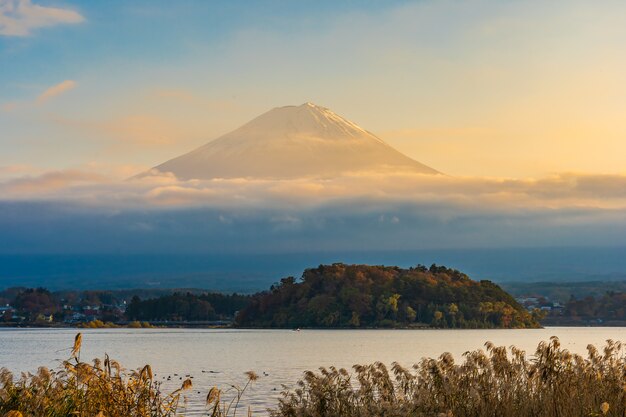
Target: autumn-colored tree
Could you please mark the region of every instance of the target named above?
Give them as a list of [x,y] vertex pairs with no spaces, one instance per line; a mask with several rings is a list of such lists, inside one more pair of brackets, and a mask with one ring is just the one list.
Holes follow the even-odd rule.
[[13,303],[15,308],[22,314],[26,316],[30,321],[42,315],[50,315],[62,311],[59,302],[54,297],[51,292],[43,288],[38,288],[36,289],[27,289],[17,295]]
[[490,281],[474,281],[459,271],[436,265],[427,268],[422,266],[406,269],[395,267],[333,264],[305,270],[300,281],[290,278],[283,280],[268,291],[254,295],[246,308],[242,309],[237,318],[237,324],[243,326],[280,327],[393,327],[401,326],[429,324],[436,327],[538,327],[537,321],[507,293]]

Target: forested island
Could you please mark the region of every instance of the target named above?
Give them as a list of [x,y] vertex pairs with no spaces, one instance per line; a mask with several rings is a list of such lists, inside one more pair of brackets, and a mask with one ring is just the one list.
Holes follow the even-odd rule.
[[247,306],[237,315],[236,324],[243,327],[266,327],[289,328],[306,327],[323,328],[424,327],[449,328],[539,328],[538,317],[523,308],[514,298],[490,281],[474,281],[462,272],[442,266],[434,265],[428,267],[421,265],[407,269],[389,266],[349,265],[338,263],[305,270],[300,281],[292,277],[283,279],[267,291],[254,295]]

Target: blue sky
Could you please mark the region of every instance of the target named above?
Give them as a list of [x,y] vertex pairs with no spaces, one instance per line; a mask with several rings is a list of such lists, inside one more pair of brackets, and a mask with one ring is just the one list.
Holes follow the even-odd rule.
[[[563,172],[622,174],[625,127],[622,116],[626,108],[626,59],[623,50],[626,32],[620,18],[626,7],[622,2],[591,3],[582,1],[528,2],[517,1],[321,2],[253,1],[249,2],[135,1],[90,2],[2,0],[2,18],[14,26],[0,26],[0,124],[0,167],[31,165],[30,175],[44,170],[108,166],[110,172],[140,170],[189,150],[235,128],[273,107],[310,101],[327,107],[365,127],[408,155],[449,174],[464,176],[537,177]],[[69,80],[73,86],[38,105],[33,104],[45,91]],[[7,8],[19,6],[30,10],[17,18]]]

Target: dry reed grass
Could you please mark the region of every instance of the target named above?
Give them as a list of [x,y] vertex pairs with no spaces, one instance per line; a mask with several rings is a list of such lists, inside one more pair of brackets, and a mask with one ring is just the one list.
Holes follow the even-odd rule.
[[[626,368],[625,345],[609,340],[601,352],[589,344],[586,358],[561,348],[558,338],[554,337],[548,342],[541,342],[531,358],[515,347],[505,348],[486,343],[486,349],[465,353],[463,363],[456,364],[450,354],[445,353],[437,359],[424,359],[408,370],[395,362],[390,369],[380,362],[369,365],[355,365],[351,374],[346,369],[320,368],[319,372],[306,372],[296,388],[283,392],[277,408],[269,411],[271,417],[365,417],[382,416],[391,417],[420,416],[446,417],[589,416],[626,416]],[[80,358],[82,336],[77,334],[69,358],[56,372],[41,367],[36,374],[23,374],[17,379],[6,369],[0,370],[0,417],[59,417],[63,416],[116,417],[168,417],[178,415],[178,405],[184,391],[192,387],[191,379],[185,380],[180,388],[167,395],[161,392],[160,384],[154,380],[151,367],[147,365],[136,371],[126,371],[115,361],[106,356],[104,361],[82,362]],[[254,372],[246,372],[247,383],[242,387],[235,385],[224,391],[214,387],[209,390],[206,398],[207,414],[213,417],[236,417],[247,388],[259,378]],[[253,415],[248,407],[247,416]]]
[[539,416],[571,417],[576,416],[626,416],[626,363],[623,344],[609,340],[601,352],[589,344],[587,357],[574,354],[560,347],[559,340],[554,336],[550,341],[540,343],[533,357],[527,358],[524,352],[514,347],[508,349],[487,343],[485,349],[466,353],[462,364],[456,364],[450,354],[446,353],[435,359],[424,359],[408,370],[395,362],[389,370],[382,362],[364,366],[356,365],[352,374],[344,369],[320,368],[320,372],[306,372],[298,387],[284,392],[277,409],[271,411],[272,417],[313,417],[332,416],[361,417],[376,416],[399,417],[412,416],[463,417],[492,416],[496,417]]
[[[164,394],[161,390],[161,383],[154,380],[152,369],[149,364],[135,371],[127,371],[117,362],[105,355],[104,360],[95,359],[92,363],[82,362],[80,358],[82,334],[76,335],[69,359],[63,362],[58,370],[50,370],[42,366],[35,374],[23,373],[17,378],[5,368],[0,369],[0,417],[65,417],[69,416],[92,417],[169,417],[178,416],[179,403],[185,390],[192,389],[192,379],[185,379],[180,388],[169,394]],[[229,401],[222,401],[222,392],[214,386],[207,397],[208,414],[215,417],[236,417],[240,401],[246,389],[256,378],[256,373],[246,372],[248,382],[243,388],[234,385],[227,395]]]

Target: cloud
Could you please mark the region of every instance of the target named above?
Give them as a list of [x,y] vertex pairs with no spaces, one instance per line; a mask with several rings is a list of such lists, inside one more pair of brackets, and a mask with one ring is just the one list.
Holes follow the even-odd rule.
[[[626,175],[597,175],[566,173],[535,179],[521,179],[478,177],[458,177],[409,173],[352,172],[336,178],[301,178],[282,180],[244,178],[182,181],[170,173],[153,172],[149,175],[122,180],[144,170],[144,166],[106,166],[94,163],[81,166],[77,169],[45,172],[37,176],[18,176],[19,172],[26,172],[24,168],[15,167],[13,175],[4,175],[8,179],[0,183],[1,200],[10,200],[14,198],[48,199],[86,205],[96,204],[123,209],[134,208],[190,208],[207,207],[233,209],[262,207],[272,209],[314,210],[328,204],[362,201],[363,207],[415,205],[434,205],[466,209],[483,213],[528,211],[537,209],[562,210],[582,207],[603,210],[626,210]],[[390,212],[383,217],[387,222],[400,223],[402,217]]]
[[149,170],[150,166],[135,164],[112,164],[94,161],[77,166],[76,169],[99,174],[104,177],[108,178],[112,181],[125,180],[135,175],[139,172],[145,172]]
[[34,176],[13,177],[0,183],[0,231],[18,242],[33,242],[44,250],[51,235],[67,244],[67,248],[80,248],[80,243],[89,239],[97,250],[173,251],[236,250],[248,251],[283,250],[362,250],[471,247],[577,245],[626,245],[626,175],[590,175],[569,173],[536,179],[523,179],[435,176],[403,173],[388,175],[372,172],[357,172],[334,179],[303,178],[290,180],[226,179],[180,181],[170,174],[147,176],[124,181],[115,180],[96,173],[99,167],[53,171]]
[[84,17],[74,10],[68,9],[41,6],[34,4],[29,0],[0,0],[0,35],[22,37],[31,35],[32,31],[39,28],[56,26],[62,24],[73,24],[85,21]]
[[24,195],[37,198],[41,198],[50,197],[50,193],[70,187],[79,184],[91,184],[91,185],[105,181],[104,177],[98,174],[74,170],[66,170],[62,171],[55,171],[47,172],[38,176],[27,176],[14,179],[4,182],[0,189],[17,197]]
[[44,91],[34,100],[13,101],[5,102],[0,104],[0,111],[8,113],[20,110],[32,108],[35,105],[41,105],[53,98],[63,94],[73,89],[77,86],[77,82],[73,80],[65,80],[60,83],[52,86],[48,88]]
[[46,89],[42,94],[37,97],[37,103],[42,104],[52,98],[60,95],[75,88],[77,84],[74,80],[66,80],[62,82]]

